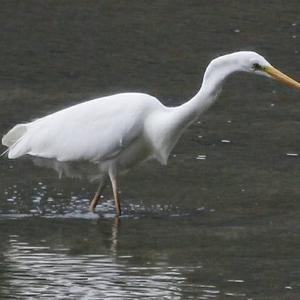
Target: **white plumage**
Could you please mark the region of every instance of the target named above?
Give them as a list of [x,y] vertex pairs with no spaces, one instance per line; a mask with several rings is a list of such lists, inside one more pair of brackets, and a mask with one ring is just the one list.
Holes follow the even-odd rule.
[[155,158],[165,165],[170,152],[186,127],[198,118],[200,114],[212,104],[220,93],[224,80],[229,74],[238,71],[245,71],[273,77],[295,87],[299,88],[300,84],[275,69],[261,56],[253,52],[242,51],[220,57],[210,63],[205,73],[201,89],[191,100],[177,107],[167,107],[154,97],[140,93],[124,93],[84,102],[62,110],[29,123],[16,125],[2,138],[2,144],[8,147],[8,157],[12,159],[28,154],[32,156],[52,159],[62,162],[87,161],[97,164],[99,168],[100,185],[91,204],[91,209],[94,210],[99,200],[100,194],[107,176],[111,179],[116,205],[117,216],[121,214],[119,197],[117,191],[117,175],[132,168],[136,164],[149,158]]
[[3,137],[3,144],[10,147],[8,155],[9,158],[16,158],[26,154],[47,158],[54,158],[63,162],[67,161],[84,160],[94,161],[105,160],[115,157],[124,149],[141,136],[145,119],[151,116],[151,113],[159,110],[164,107],[154,98],[147,95],[134,93],[127,93],[110,96],[92,100],[70,107],[36,120],[30,123],[17,125]]

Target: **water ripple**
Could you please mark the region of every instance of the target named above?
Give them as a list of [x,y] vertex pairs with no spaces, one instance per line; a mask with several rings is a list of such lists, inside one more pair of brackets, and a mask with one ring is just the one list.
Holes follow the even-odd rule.
[[132,256],[122,256],[117,259],[113,256],[105,255],[89,255],[71,256],[65,253],[59,253],[51,251],[50,247],[32,246],[26,243],[17,241],[16,237],[10,239],[10,246],[4,255],[8,266],[4,286],[2,286],[2,296],[15,295],[24,299],[33,297],[46,298],[51,298],[58,297],[62,299],[66,298],[95,299],[103,298],[108,299],[126,298],[137,299],[150,298],[156,299],[160,298],[173,299],[177,299],[181,298],[181,293],[180,284],[185,281],[185,277],[176,269],[173,270],[166,267],[157,267],[141,268],[134,266],[130,266],[129,261]]

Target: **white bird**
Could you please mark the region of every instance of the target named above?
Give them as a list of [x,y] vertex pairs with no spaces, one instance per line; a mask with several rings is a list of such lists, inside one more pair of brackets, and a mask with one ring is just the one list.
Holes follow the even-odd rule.
[[146,94],[138,93],[123,93],[87,101],[70,107],[28,123],[19,124],[12,128],[2,139],[2,144],[8,147],[8,158],[14,159],[27,154],[33,156],[52,159],[62,162],[87,161],[98,165],[100,182],[98,189],[90,204],[90,209],[94,211],[99,200],[105,181],[109,176],[111,183],[114,197],[117,217],[121,214],[121,209],[118,191],[118,175],[129,170],[134,166],[143,161],[152,158],[156,159],[162,164],[166,164],[171,151],[186,128],[194,122],[209,107],[214,103],[221,91],[225,78],[235,72],[242,71],[274,78],[290,86],[300,89],[300,83],[285,75],[276,69],[264,58],[255,52],[247,51],[241,51],[219,57],[211,61],[205,72],[201,88],[194,97],[182,105],[175,107],[166,107],[156,98]]

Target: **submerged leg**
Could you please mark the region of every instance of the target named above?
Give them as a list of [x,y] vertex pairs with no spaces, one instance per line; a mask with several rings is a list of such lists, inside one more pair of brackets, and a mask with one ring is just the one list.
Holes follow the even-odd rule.
[[93,198],[90,203],[89,209],[91,210],[89,211],[95,212],[95,209],[100,199],[101,195],[102,192],[105,186],[106,180],[106,178],[103,178],[100,182],[100,183],[96,192]]
[[121,209],[120,200],[117,187],[117,178],[116,171],[113,169],[112,168],[109,172],[109,176],[111,181],[112,187],[115,203],[116,211],[116,215],[117,217],[121,215]]

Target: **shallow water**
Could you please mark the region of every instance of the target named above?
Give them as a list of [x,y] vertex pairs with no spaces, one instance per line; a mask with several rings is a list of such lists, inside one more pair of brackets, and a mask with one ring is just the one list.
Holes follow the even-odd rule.
[[3,298],[13,295],[17,298],[30,297],[40,298],[113,299],[121,298],[132,299],[211,299],[223,299],[227,296],[236,299],[296,299],[299,291],[299,253],[295,239],[299,231],[299,225],[296,220],[300,216],[292,213],[288,216],[291,221],[284,224],[285,217],[278,217],[275,225],[271,218],[250,220],[249,218],[225,220],[208,211],[202,213],[182,216],[165,216],[151,215],[123,217],[119,220],[101,218],[97,219],[80,219],[78,215],[57,218],[21,217],[1,220],[1,273],[0,294]]
[[[174,150],[166,168],[154,162],[148,162],[121,179],[121,195],[124,214],[119,221],[114,218],[114,207],[110,189],[106,191],[96,214],[88,213],[88,204],[97,184],[75,178],[58,177],[50,168],[40,168],[27,159],[10,161],[2,156],[0,166],[0,298],[7,299],[243,299],[300,299],[299,170],[300,93],[274,82],[247,74],[239,74],[229,79],[219,100],[198,122],[189,128]],[[190,98],[198,89],[203,71],[209,60],[220,54],[242,49],[255,50],[264,55],[275,66],[299,80],[299,47],[300,5],[298,1],[271,1],[262,9],[261,0],[248,3],[208,1],[132,1],[78,1],[72,3],[44,1],[10,1],[1,5],[0,20],[2,31],[0,50],[1,63],[0,74],[0,132],[4,134],[11,126],[43,115],[79,101],[123,91],[143,91],[158,97],[166,104],[176,105]]]

